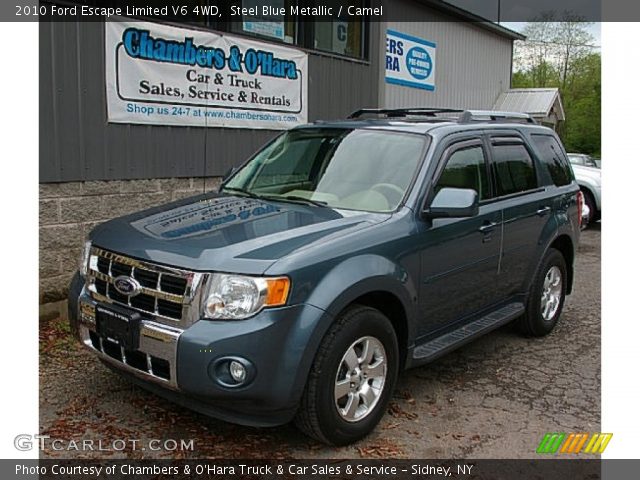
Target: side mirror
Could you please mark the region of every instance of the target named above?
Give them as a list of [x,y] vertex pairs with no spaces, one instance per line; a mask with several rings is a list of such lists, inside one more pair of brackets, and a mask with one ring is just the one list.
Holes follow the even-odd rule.
[[234,166],[227,170],[228,171],[224,174],[223,179],[222,181],[224,182],[232,176],[238,169],[239,168]]
[[472,217],[478,214],[479,204],[478,194],[474,189],[451,188],[442,188],[436,195],[430,205],[423,211],[423,215],[428,218],[453,218]]

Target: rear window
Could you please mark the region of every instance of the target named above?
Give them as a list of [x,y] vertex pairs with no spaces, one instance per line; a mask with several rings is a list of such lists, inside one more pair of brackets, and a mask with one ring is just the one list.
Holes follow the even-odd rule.
[[562,146],[559,143],[553,136],[536,134],[531,136],[536,147],[540,154],[540,159],[544,168],[547,172],[554,185],[561,186],[571,183],[573,177],[571,168],[565,157]]
[[521,144],[499,144],[493,146],[493,160],[497,184],[498,195],[502,196],[530,190],[537,187],[537,181],[533,162],[526,148]]

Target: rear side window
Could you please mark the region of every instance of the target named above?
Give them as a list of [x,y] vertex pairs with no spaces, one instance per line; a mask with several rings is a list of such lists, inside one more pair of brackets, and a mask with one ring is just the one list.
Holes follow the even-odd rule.
[[493,146],[493,160],[497,186],[497,191],[499,196],[508,195],[533,189],[537,187],[537,181],[534,167],[532,159],[524,145],[518,144],[499,144]]
[[540,160],[547,171],[554,185],[561,186],[571,183],[573,177],[571,168],[565,157],[562,147],[554,137],[549,135],[532,135],[532,139],[536,147],[540,153]]

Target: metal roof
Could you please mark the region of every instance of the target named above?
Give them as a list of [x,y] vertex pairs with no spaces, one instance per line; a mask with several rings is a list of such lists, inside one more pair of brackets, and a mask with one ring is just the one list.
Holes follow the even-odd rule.
[[475,25],[480,28],[491,31],[501,36],[514,40],[525,40],[526,36],[520,33],[510,29],[479,15],[460,7],[447,2],[446,0],[417,0],[418,2],[442,12],[450,14]]
[[515,111],[529,114],[535,117],[548,117],[556,105],[558,120],[565,120],[565,114],[558,88],[519,88],[508,90],[500,95],[494,106],[495,110]]

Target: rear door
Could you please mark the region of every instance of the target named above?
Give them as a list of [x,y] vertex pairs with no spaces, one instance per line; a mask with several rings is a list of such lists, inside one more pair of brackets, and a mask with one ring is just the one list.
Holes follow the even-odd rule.
[[494,179],[497,199],[496,203],[503,211],[502,239],[503,247],[499,267],[499,287],[505,298],[525,291],[532,271],[537,267],[539,245],[546,223],[553,220],[552,212],[554,207],[553,189],[543,186],[532,152],[522,137],[515,133],[511,135],[489,135],[491,169]]
[[440,157],[433,185],[426,197],[425,204],[429,203],[435,194],[443,187],[468,188],[478,191],[480,203],[479,215],[469,218],[419,220],[419,232],[416,237],[421,251],[421,280],[419,304],[423,319],[420,329],[419,336],[433,333],[466,316],[474,313],[495,302],[500,294],[496,288],[501,236],[501,208],[491,201],[493,193],[488,167],[486,147],[478,135],[470,138],[462,138],[448,145]]

